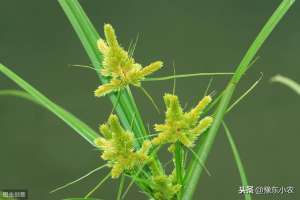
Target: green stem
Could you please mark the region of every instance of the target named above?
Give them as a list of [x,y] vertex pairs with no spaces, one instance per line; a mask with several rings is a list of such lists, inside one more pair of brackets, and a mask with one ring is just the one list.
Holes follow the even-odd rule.
[[125,181],[125,176],[123,173],[121,176],[118,192],[117,195],[117,200],[121,200],[122,194],[123,189]]
[[180,143],[178,142],[176,142],[175,145],[175,165],[176,173],[177,183],[181,185],[183,184],[183,158],[182,153],[183,155],[183,150]]

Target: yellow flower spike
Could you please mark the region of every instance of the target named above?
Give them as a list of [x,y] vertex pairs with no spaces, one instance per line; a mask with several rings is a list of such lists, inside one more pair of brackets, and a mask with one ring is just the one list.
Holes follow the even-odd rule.
[[196,107],[191,110],[191,111],[186,114],[190,116],[187,117],[191,119],[188,119],[194,122],[196,122],[200,116],[202,111],[203,111],[212,100],[213,99],[209,96],[205,96],[204,98],[200,100]]
[[152,146],[151,141],[147,140],[145,141],[144,141],[142,146],[141,149],[140,149],[136,152],[141,155],[147,155],[151,147]]
[[153,176],[152,178],[153,184],[152,188],[154,192],[154,198],[157,200],[168,200],[173,199],[174,196],[180,191],[181,187],[180,185],[173,182],[173,176],[172,174],[168,176],[166,175]]
[[119,80],[111,80],[111,82],[106,84],[101,85],[96,89],[94,93],[95,95],[95,96],[99,97],[104,96],[109,93],[113,92],[118,91],[124,87],[124,84]]
[[209,96],[204,97],[190,112],[184,112],[176,95],[168,94],[164,94],[164,100],[166,107],[165,120],[165,124],[155,124],[154,129],[158,132],[158,136],[153,138],[152,141],[153,145],[171,144],[169,151],[173,152],[174,148],[174,144],[178,141],[187,147],[192,147],[197,137],[211,126],[213,119],[212,117],[206,117],[198,122],[200,115],[203,110],[211,101],[211,97]]
[[94,142],[97,147],[103,151],[101,157],[103,159],[108,161],[108,165],[112,168],[111,172],[112,178],[118,178],[123,171],[129,171],[133,169],[142,165],[149,160],[148,154],[150,149],[152,145],[150,141],[145,141],[140,149],[134,149],[134,140],[133,133],[125,130],[121,125],[117,116],[113,114],[109,116],[107,123],[100,125],[99,129],[103,136],[103,137],[96,138]]
[[155,72],[160,69],[164,64],[160,61],[154,62],[147,66],[143,68],[140,64],[135,62],[134,58],[126,51],[123,48],[119,43],[118,43],[114,28],[109,24],[105,24],[104,27],[105,39],[107,40],[100,39],[96,42],[99,50],[103,54],[102,68],[100,72],[101,75],[110,78],[110,81],[98,87],[95,92],[95,96],[100,97],[110,93],[124,89],[127,85],[141,86],[141,81],[147,76]]
[[117,40],[116,33],[115,35],[115,31],[112,26],[112,25],[109,24],[105,24],[104,27],[104,31],[105,35],[108,45],[112,48],[119,48],[119,44]]
[[168,147],[168,151],[171,153],[174,153],[175,151],[175,144],[173,144]]
[[165,104],[167,108],[166,115],[166,120],[172,121],[175,122],[175,120],[180,120],[183,116],[183,111],[181,107],[180,103],[177,96],[175,95],[169,94],[165,94],[164,97]]
[[100,39],[97,41],[97,45],[99,50],[103,55],[107,55],[109,48],[107,44],[103,39]]
[[102,147],[106,146],[106,140],[104,138],[100,137],[98,139],[97,137],[94,141],[95,145],[98,147]]
[[118,178],[124,170],[124,166],[119,163],[116,163],[113,167],[111,171],[111,174],[112,178]]
[[209,116],[210,117],[206,117],[201,120],[200,121],[196,127],[192,130],[191,131],[193,135],[197,137],[207,130],[211,125],[213,121],[213,118]]
[[112,113],[109,117],[108,122],[110,126],[111,130],[113,133],[114,134],[117,136],[121,136],[124,132],[124,130],[121,125],[117,116],[113,114]]
[[112,133],[109,128],[107,124],[103,124],[99,126],[99,130],[103,135],[105,138],[110,139],[111,139],[112,135]]
[[155,61],[157,62],[154,62],[147,66],[142,69],[141,70],[141,75],[144,76],[142,77],[147,76],[157,71],[163,67],[163,62],[159,61]]

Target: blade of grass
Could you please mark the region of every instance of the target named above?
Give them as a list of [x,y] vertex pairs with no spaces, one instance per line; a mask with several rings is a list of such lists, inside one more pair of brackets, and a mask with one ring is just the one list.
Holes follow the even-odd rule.
[[142,81],[160,81],[173,79],[184,78],[200,76],[211,76],[228,75],[232,75],[235,73],[230,73],[224,72],[226,73],[201,73],[185,74],[180,74],[168,76],[160,77],[152,77],[146,78]]
[[97,189],[99,189],[102,184],[104,184],[107,179],[110,178],[111,174],[109,172],[94,188],[88,193],[86,194],[84,198],[87,198],[91,196]]
[[106,164],[104,165],[103,165],[89,172],[83,176],[75,180],[63,185],[64,186],[61,186],[49,192],[49,193],[53,193],[60,190],[72,185],[86,178],[92,174],[98,171],[107,166],[109,165]]
[[[212,103],[208,105],[207,109],[206,107],[203,113],[204,114],[206,113],[210,110],[220,101],[222,96],[223,96],[224,93],[226,88],[215,98],[214,99]],[[250,63],[248,67],[248,68],[252,66],[256,63],[259,58],[258,56],[254,58]],[[205,96],[208,90],[209,89],[207,89],[205,93]]]
[[200,167],[204,169],[207,174],[207,175],[211,176],[211,174],[207,167],[205,165],[204,161],[201,160],[201,159],[195,151],[191,148],[187,148],[190,152],[191,150],[192,155],[194,158],[198,163]]
[[2,64],[0,62],[0,71],[13,81],[23,89],[34,98],[34,101],[36,101],[41,104],[57,116],[66,123],[84,138],[93,145],[94,145],[94,140],[100,136],[86,124],[70,113],[53,102],[44,95],[37,90],[8,68]]
[[[267,22],[258,35],[248,50],[238,66],[235,72],[227,86],[219,104],[216,111],[216,116],[213,123],[206,136],[202,141],[204,142],[197,144],[197,153],[200,159],[204,161],[206,160],[223,119],[223,117],[226,111],[236,87],[241,78],[247,70],[249,65],[260,48],[264,42],[273,30],[280,20],[287,12],[294,2],[294,0],[283,0],[279,6]],[[185,184],[183,196],[183,200],[191,200],[195,191],[200,176],[203,169],[204,168],[197,166],[197,162],[194,158],[189,165],[188,171]]]
[[122,194],[123,189],[125,181],[125,177],[123,173],[120,180],[120,182],[117,195],[117,200],[121,200]]
[[[173,85],[172,94],[175,95],[176,89],[176,78],[174,78],[173,83]],[[173,76],[176,76],[176,72],[175,63],[173,60]]]
[[0,90],[0,96],[13,96],[22,98],[33,102],[40,105],[39,101],[36,100],[36,99],[26,92],[20,90],[8,89],[6,90]]
[[[180,143],[178,142],[176,142],[175,145],[175,167],[177,182],[178,184],[183,185],[183,174],[184,176],[183,169],[184,169],[183,162],[183,149]],[[178,196],[181,197],[181,192],[179,192]]]
[[250,93],[257,85],[261,80],[263,76],[262,73],[260,77],[257,81],[254,82],[256,83],[252,84],[250,88],[245,92],[235,101],[230,105],[226,111],[226,113],[230,112],[236,105]]
[[153,106],[157,112],[159,115],[160,113],[160,111],[158,106],[155,101],[152,97],[144,87],[139,87],[145,95],[150,101]]
[[[223,126],[227,137],[231,148],[232,150],[233,155],[236,162],[237,167],[240,175],[241,181],[243,186],[248,186],[248,182],[245,170],[243,165],[237,148],[231,133],[230,132],[228,127],[224,121],[223,122]],[[245,200],[251,200],[251,195],[247,193],[245,193]]]
[[291,79],[284,76],[278,74],[278,75],[275,76],[270,79],[271,82],[277,82],[282,84],[288,87],[293,90],[299,95],[300,95],[300,84],[299,84],[295,81]]

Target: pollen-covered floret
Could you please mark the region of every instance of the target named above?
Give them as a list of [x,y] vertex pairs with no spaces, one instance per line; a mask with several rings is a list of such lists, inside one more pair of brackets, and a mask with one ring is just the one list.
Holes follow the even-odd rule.
[[134,58],[126,51],[121,47],[117,40],[115,32],[113,28],[110,24],[104,24],[104,30],[106,41],[102,39],[98,39],[98,50],[102,53],[103,57],[103,61],[102,63],[103,67],[100,73],[102,76],[106,76],[110,78],[110,81],[98,87],[95,91],[95,96],[103,96],[111,92],[118,91],[123,88],[130,84],[136,86],[140,86],[143,79],[147,76],[151,74],[160,69],[163,65],[162,61],[157,61],[152,63],[145,67],[142,67],[141,64],[135,62]]
[[124,170],[130,170],[137,166],[140,166],[149,159],[148,152],[151,146],[151,142],[146,140],[142,146],[139,150],[135,150],[134,145],[134,138],[133,134],[129,131],[125,131],[122,127],[117,116],[115,115],[110,115],[107,123],[100,125],[99,129],[103,136],[96,139],[95,142],[96,146],[100,148],[103,152],[101,156],[104,160],[107,160],[109,165],[112,169],[111,172],[112,178],[118,178]]
[[166,107],[165,120],[165,124],[155,124],[155,131],[159,132],[158,136],[152,139],[152,143],[155,145],[159,145],[169,143],[173,144],[178,141],[184,145],[188,147],[192,147],[195,141],[199,135],[209,128],[213,121],[213,117],[207,116],[200,120],[200,116],[203,110],[212,100],[210,96],[206,96],[192,109],[188,112],[184,112],[176,95],[168,94],[164,94],[164,100]]

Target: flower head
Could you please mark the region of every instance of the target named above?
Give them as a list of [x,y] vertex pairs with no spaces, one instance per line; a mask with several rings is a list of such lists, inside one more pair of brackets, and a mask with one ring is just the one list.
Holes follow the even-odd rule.
[[106,41],[102,39],[98,39],[98,50],[102,53],[103,57],[103,61],[102,63],[103,67],[100,73],[102,76],[106,76],[110,78],[109,82],[99,86],[95,91],[95,96],[103,96],[111,92],[118,91],[122,89],[128,85],[140,86],[143,79],[147,76],[151,74],[160,69],[163,65],[162,61],[157,61],[152,63],[145,67],[140,64],[135,62],[134,58],[126,51],[121,47],[117,40],[115,32],[113,28],[110,24],[104,24],[104,30]]
[[153,176],[152,178],[153,184],[152,188],[154,192],[153,193],[154,198],[157,200],[168,200],[173,199],[174,196],[180,191],[181,187],[181,185],[177,184],[176,181],[175,177],[175,173],[170,174],[172,175],[166,176],[168,175],[163,175]]
[[151,146],[150,141],[144,141],[142,146],[139,150],[135,150],[134,145],[134,140],[133,133],[124,130],[121,125],[117,116],[115,115],[110,115],[107,123],[100,125],[99,129],[103,136],[96,139],[95,143],[103,152],[101,156],[104,160],[107,160],[110,167],[112,167],[111,173],[113,178],[119,177],[121,173],[125,170],[130,170],[137,166],[141,165],[148,160],[148,152]]
[[168,94],[164,94],[164,100],[166,107],[165,120],[165,124],[155,124],[155,130],[160,133],[157,137],[153,138],[152,143],[158,145],[169,143],[173,144],[178,141],[184,145],[188,147],[193,147],[194,143],[198,136],[206,130],[212,124],[213,118],[209,116],[199,120],[201,114],[203,110],[212,100],[210,96],[206,96],[192,109],[188,112],[184,112],[176,95]]

